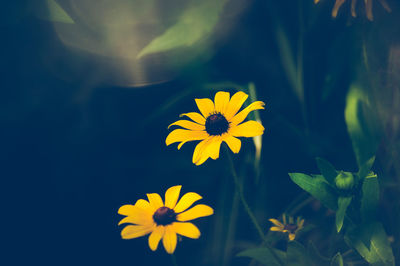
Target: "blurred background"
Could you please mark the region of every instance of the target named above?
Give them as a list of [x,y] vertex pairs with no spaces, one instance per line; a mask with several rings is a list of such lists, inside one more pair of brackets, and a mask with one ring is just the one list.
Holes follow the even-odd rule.
[[178,152],[175,145],[166,147],[167,126],[178,119],[180,113],[196,111],[194,98],[213,98],[218,89],[233,92],[241,90],[266,103],[266,110],[258,113],[266,130],[262,138],[261,155],[259,159],[252,139],[242,139],[242,150],[235,157],[235,165],[245,185],[245,195],[266,233],[270,226],[268,219],[278,217],[294,204],[306,200],[293,214],[303,216],[312,229],[304,233],[304,239],[312,239],[322,254],[330,256],[346,246],[334,232],[334,215],[303,192],[289,179],[288,172],[318,173],[315,157],[324,157],[339,169],[357,172],[357,164],[345,123],[346,96],[352,84],[360,84],[378,118],[373,130],[380,136],[374,170],[380,178],[381,192],[379,216],[391,240],[395,258],[400,257],[400,186],[400,22],[398,1],[389,1],[390,13],[377,1],[373,2],[373,22],[367,18],[362,0],[357,5],[357,18],[352,18],[349,0],[340,9],[337,18],[331,17],[334,0],[326,0],[314,5],[313,1],[221,0],[186,1],[136,0],[37,0],[10,1],[2,8],[0,22],[1,85],[0,96],[0,162],[3,240],[6,265],[24,265],[28,263],[47,265],[170,265],[170,259],[161,245],[155,253],[149,249],[146,237],[126,241],[120,237],[118,208],[154,192],[163,195],[168,187],[179,184],[183,186],[182,192],[196,192],[203,196],[202,203],[213,206],[215,215],[195,221],[203,235],[197,240],[182,238],[175,253],[179,265],[249,265],[250,259],[234,257],[239,251],[261,244],[256,231],[234,195],[234,188],[225,154],[196,167],[191,160],[195,143],[188,143]]

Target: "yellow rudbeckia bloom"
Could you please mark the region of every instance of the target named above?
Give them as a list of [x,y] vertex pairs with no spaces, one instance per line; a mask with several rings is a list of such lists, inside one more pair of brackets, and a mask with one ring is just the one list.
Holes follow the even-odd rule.
[[200,231],[196,226],[188,221],[202,217],[212,215],[214,211],[211,207],[203,204],[199,204],[189,209],[194,203],[202,198],[198,193],[191,192],[184,194],[178,202],[181,187],[179,184],[168,189],[165,194],[165,202],[163,202],[159,194],[155,193],[147,194],[148,201],[140,198],[134,205],[124,205],[119,208],[118,213],[127,217],[121,220],[118,225],[129,223],[134,225],[127,225],[121,232],[122,239],[130,239],[140,237],[149,234],[148,243],[151,250],[156,251],[161,238],[165,249],[170,255],[174,252],[177,244],[177,234],[191,238],[196,239],[200,237]]
[[291,242],[295,239],[297,233],[302,229],[304,224],[304,220],[297,216],[296,223],[294,223],[294,218],[290,216],[289,215],[289,220],[287,223],[287,219],[286,214],[283,214],[282,217],[283,223],[276,219],[269,219],[269,221],[275,225],[270,228],[270,231],[276,231],[284,233],[288,233],[288,237]]
[[[373,5],[372,0],[364,0],[365,4],[366,15],[369,20],[371,21],[373,20],[372,5]],[[346,1],[347,0],[335,0],[335,4],[333,9],[332,12],[332,17],[336,17],[340,8]],[[357,0],[351,0],[351,13],[353,17],[356,17],[356,10],[355,12]],[[384,8],[390,13],[391,9],[387,3],[386,0],[379,0],[379,1]],[[314,3],[317,3],[321,0],[314,0]]]
[[202,140],[196,147],[194,151],[192,160],[194,164],[199,165],[203,163],[210,157],[215,160],[219,157],[220,146],[223,140],[234,153],[239,153],[241,146],[241,141],[236,137],[252,137],[262,135],[264,131],[264,127],[259,122],[253,121],[243,122],[251,111],[260,109],[264,109],[264,102],[260,101],[254,102],[239,112],[238,112],[248,97],[246,93],[240,91],[236,93],[230,98],[230,93],[221,91],[216,93],[213,101],[207,98],[199,99],[194,99],[201,113],[192,112],[181,114],[180,117],[186,116],[192,120],[180,120],[171,124],[169,127],[174,126],[179,126],[185,129],[175,129],[166,137],[166,146],[179,141],[178,150],[185,143],[189,141]]

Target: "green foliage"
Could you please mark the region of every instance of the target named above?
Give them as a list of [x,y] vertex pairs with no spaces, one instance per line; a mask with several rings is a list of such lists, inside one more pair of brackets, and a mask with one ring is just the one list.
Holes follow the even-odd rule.
[[43,1],[35,2],[34,6],[32,3],[32,8],[37,17],[41,19],[46,20],[53,22],[58,22],[70,24],[74,24],[75,23],[73,19],[68,14],[57,1],[53,0],[41,0]]
[[[350,246],[354,247],[363,258],[373,266],[390,266],[394,265],[394,259],[391,247],[384,229],[381,223],[377,222],[367,226],[355,226],[348,231],[345,236],[345,240]],[[370,231],[369,248],[365,243],[364,237],[367,235],[365,231]]]
[[337,197],[336,193],[332,187],[328,183],[325,178],[321,175],[317,175],[311,176],[305,174],[299,173],[288,173],[293,182],[295,183],[303,189],[319,200],[327,207],[333,210],[337,210]]
[[376,210],[378,206],[379,200],[379,184],[376,175],[372,175],[365,178],[362,187],[361,210],[361,216],[364,222],[368,222],[373,221],[376,219]]
[[[265,265],[269,265],[274,266],[274,265],[281,266],[281,264],[276,260],[274,256],[271,252],[269,248],[263,247],[259,248],[249,249],[241,252],[236,256],[243,257],[248,257],[256,260],[261,263]],[[276,249],[274,249],[276,255],[278,255],[282,262],[286,260],[286,253],[280,250]]]
[[200,2],[192,4],[192,6],[185,10],[176,23],[169,28],[161,35],[154,39],[140,51],[137,57],[138,58],[154,53],[163,52],[180,47],[187,47],[192,45],[212,32],[219,19],[219,15],[223,8],[226,0],[205,0]]
[[342,256],[341,255],[339,251],[332,259],[331,262],[331,266],[342,266],[344,265]]
[[304,266],[311,265],[311,258],[310,260],[308,253],[307,255],[307,251],[303,245],[296,241],[290,241],[288,244],[286,256],[286,261],[287,265],[300,266]]
[[321,173],[328,182],[329,183],[334,186],[334,182],[335,178],[338,174],[338,173],[332,165],[331,163],[322,158],[317,157],[316,159],[318,167],[321,172]]
[[338,209],[336,213],[336,226],[337,232],[340,232],[342,228],[345,215],[346,211],[352,200],[352,197],[339,197],[338,200]]
[[345,116],[348,132],[351,138],[353,147],[359,168],[374,157],[380,140],[380,126],[373,107],[370,103],[367,94],[360,86],[353,84],[350,88],[346,101]]

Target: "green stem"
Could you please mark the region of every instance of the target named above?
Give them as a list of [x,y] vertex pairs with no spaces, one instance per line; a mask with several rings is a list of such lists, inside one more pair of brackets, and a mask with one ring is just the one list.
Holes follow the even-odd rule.
[[178,266],[175,255],[173,254],[171,254],[171,261],[173,266]]
[[225,146],[224,146],[229,162],[236,189],[239,195],[239,197],[247,213],[256,229],[260,237],[272,254],[277,262],[281,265],[285,265],[276,253],[274,249],[267,243],[265,236],[261,227],[258,223],[256,218],[250,208],[244,196],[243,189],[243,187],[240,181],[235,168],[234,165],[232,157],[227,147]]

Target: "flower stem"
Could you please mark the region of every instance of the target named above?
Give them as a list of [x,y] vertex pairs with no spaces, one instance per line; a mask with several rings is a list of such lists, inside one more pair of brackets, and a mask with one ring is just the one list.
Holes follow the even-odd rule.
[[175,255],[173,254],[171,254],[171,261],[173,266],[178,266]]
[[276,253],[274,249],[270,246],[266,240],[264,233],[256,218],[250,208],[244,196],[243,190],[243,186],[238,177],[231,154],[226,146],[224,146],[229,162],[236,189],[239,195],[239,197],[246,211],[257,231],[260,237],[276,260],[280,265],[285,265],[283,262]]

